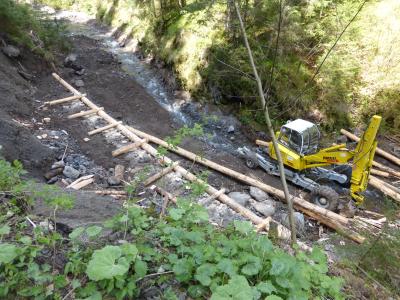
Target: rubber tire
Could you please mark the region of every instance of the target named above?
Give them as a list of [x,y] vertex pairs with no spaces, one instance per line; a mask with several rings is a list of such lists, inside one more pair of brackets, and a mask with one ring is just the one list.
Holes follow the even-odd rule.
[[[339,194],[329,186],[319,186],[313,191],[312,192],[310,196],[311,200],[311,202],[319,206],[332,211],[336,211],[338,207],[339,201]],[[320,201],[318,200],[322,197],[326,198],[328,202],[327,205],[321,205]]]
[[346,182],[342,184],[338,183],[341,186],[345,188],[350,188],[351,184],[352,171],[352,167],[349,165],[339,165],[334,168],[334,171],[340,174],[346,175],[347,177],[347,178]]
[[246,166],[251,169],[256,169],[258,167],[258,163],[254,162],[254,160],[250,158],[246,159]]

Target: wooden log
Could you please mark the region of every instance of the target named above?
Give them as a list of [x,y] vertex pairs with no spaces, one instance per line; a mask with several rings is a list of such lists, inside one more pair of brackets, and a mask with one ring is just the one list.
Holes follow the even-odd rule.
[[[100,128],[98,128],[89,132],[88,133],[89,136],[99,133],[106,130],[111,129],[118,126],[119,124],[123,124],[122,123],[121,121],[117,122],[116,121],[112,123],[110,123],[110,124]],[[100,110],[99,112],[101,112]]]
[[67,186],[66,188],[69,188],[78,183],[84,180],[86,180],[94,177],[94,175],[85,175],[87,176],[83,176],[77,179]]
[[129,144],[125,146],[123,146],[113,151],[112,152],[112,156],[115,157],[133,150],[140,147],[143,143],[147,143],[148,141],[147,139],[143,139],[140,141]]
[[378,168],[389,173],[394,176],[400,178],[400,172],[398,172],[378,162],[374,161],[373,162],[373,166]]
[[[349,229],[342,225],[337,223],[334,223],[329,225],[328,224],[324,224],[328,226],[328,227],[335,228],[335,229],[338,233],[343,235],[356,242],[361,244],[362,243],[365,241],[365,237]],[[313,212],[309,212],[308,215],[312,218],[318,221],[319,221],[319,215],[318,215]],[[325,222],[333,222],[335,221],[328,220]]]
[[115,190],[98,190],[100,191],[95,191],[96,194],[101,195],[121,195],[121,196],[129,194],[125,191]]
[[150,189],[155,191],[161,195],[161,196],[166,197],[167,197],[169,201],[171,201],[176,204],[177,200],[177,198],[167,191],[160,187],[155,185],[153,185]]
[[218,191],[218,192],[214,194],[209,196],[204,202],[207,202],[218,198],[218,197],[226,192],[226,190],[227,189],[223,188]]
[[390,177],[390,174],[387,172],[374,169],[372,169],[370,170],[370,174],[371,174],[387,178]]
[[85,187],[94,182],[94,178],[88,178],[90,179],[83,180],[69,187],[76,190],[82,189],[81,188]]
[[85,96],[86,96],[86,94],[82,94],[78,93],[72,96],[60,99],[49,101],[45,102],[46,106],[47,104],[52,105],[60,104],[62,103],[76,100],[80,99]]
[[382,192],[382,193],[396,201],[400,203],[400,194],[396,192],[396,191],[389,187],[382,181],[373,176],[369,176],[369,184]]
[[93,109],[86,111],[82,111],[78,113],[72,114],[67,117],[68,119],[72,119],[85,116],[92,114],[94,114],[101,110],[105,110],[103,109],[105,108],[101,107],[98,109]]
[[[162,146],[174,152],[195,162],[203,165],[239,180],[248,184],[259,188],[268,193],[276,195],[280,199],[284,201],[285,197],[283,191],[268,185],[260,181],[228,168],[211,161],[179,147],[172,147],[167,143],[160,139],[128,126],[131,131],[142,138],[148,138],[149,141]],[[293,202],[296,208],[307,214],[307,212],[312,211],[321,216],[320,218],[322,223],[324,218],[329,218],[347,225],[348,219],[345,217],[311,203],[298,197],[293,197]],[[328,223],[332,225],[332,222]]]
[[256,144],[260,146],[270,147],[269,146],[269,142],[260,140],[256,140]]
[[153,175],[146,180],[144,182],[144,186],[147,186],[158,180],[162,177],[171,172],[175,169],[175,167],[179,165],[179,162],[174,162],[173,164],[163,169],[159,172]]
[[[251,211],[245,208],[223,193],[217,199],[229,206],[243,216],[247,218],[255,224],[261,224],[263,220]],[[348,219],[339,215],[321,208],[317,214],[320,218],[320,222],[325,224],[334,229],[338,227],[338,222],[347,223]],[[133,128],[129,128],[120,123],[116,125],[122,134],[134,142],[138,142],[142,139],[134,133]],[[75,94],[79,94],[79,91],[74,88],[59,76],[53,72],[53,77],[68,90]],[[309,207],[312,209],[316,207],[318,212],[319,207],[294,196],[294,202],[297,202],[298,208]],[[191,181],[198,181],[198,177],[179,166],[177,166],[178,171],[187,179]],[[159,151],[147,143],[145,143],[140,146],[150,154],[157,158]],[[260,182],[261,186],[263,186],[266,191],[270,190],[271,193],[275,192],[279,198],[284,199],[283,191],[273,188]],[[104,111],[100,111],[99,115],[109,123],[113,124],[117,121]],[[99,108],[86,97],[82,97],[81,101],[86,104],[90,108]],[[211,195],[219,191],[208,185],[207,192]],[[335,223],[330,217],[336,218],[334,216],[339,216]],[[165,158],[166,163],[172,163],[171,159]],[[198,162],[202,162],[203,158],[199,157]],[[351,234],[346,236],[352,238]],[[145,139],[145,136],[141,137]]]
[[[377,147],[376,149],[376,153],[381,156],[394,163],[400,166],[400,158],[397,157]],[[354,141],[359,142],[360,138],[353,134],[343,129],[341,129],[341,133]]]

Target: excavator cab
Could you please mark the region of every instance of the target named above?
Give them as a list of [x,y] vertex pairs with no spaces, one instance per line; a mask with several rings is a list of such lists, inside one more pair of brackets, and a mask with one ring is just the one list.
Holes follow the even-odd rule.
[[278,138],[278,142],[282,145],[292,150],[301,155],[306,155],[315,153],[318,151],[321,134],[317,126],[317,125],[305,120],[299,119],[294,120],[296,121],[291,121],[286,124],[282,126]]

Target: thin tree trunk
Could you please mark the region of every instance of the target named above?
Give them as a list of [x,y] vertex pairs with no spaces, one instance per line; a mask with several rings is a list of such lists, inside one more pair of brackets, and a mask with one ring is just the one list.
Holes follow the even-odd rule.
[[268,108],[266,104],[262,84],[256,67],[254,61],[251,48],[248,42],[247,35],[245,29],[238,6],[236,2],[234,2],[235,7],[238,18],[240,23],[240,27],[242,32],[245,45],[247,49],[250,61],[257,84],[258,91],[262,106],[264,109],[265,118],[270,136],[271,136],[273,144],[277,157],[280,175],[281,180],[286,201],[288,205],[289,215],[289,220],[291,232],[291,237],[292,245],[296,244],[296,231],[294,219],[293,206],[292,200],[289,192],[285,176],[285,172],[283,163],[281,155],[272,125],[269,114]]

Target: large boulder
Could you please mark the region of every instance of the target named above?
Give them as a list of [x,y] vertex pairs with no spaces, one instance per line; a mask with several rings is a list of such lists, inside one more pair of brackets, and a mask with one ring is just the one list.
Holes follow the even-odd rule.
[[250,203],[253,208],[257,211],[262,214],[266,217],[272,216],[274,214],[276,210],[275,206],[275,202],[271,200],[266,200],[262,202],[259,202],[252,200]]
[[241,192],[232,192],[227,195],[238,203],[243,206],[246,206],[249,201],[251,198],[251,196],[249,194]]
[[260,202],[267,200],[269,198],[267,193],[266,193],[260,189],[256,187],[251,186],[250,189],[250,195],[256,200]]

